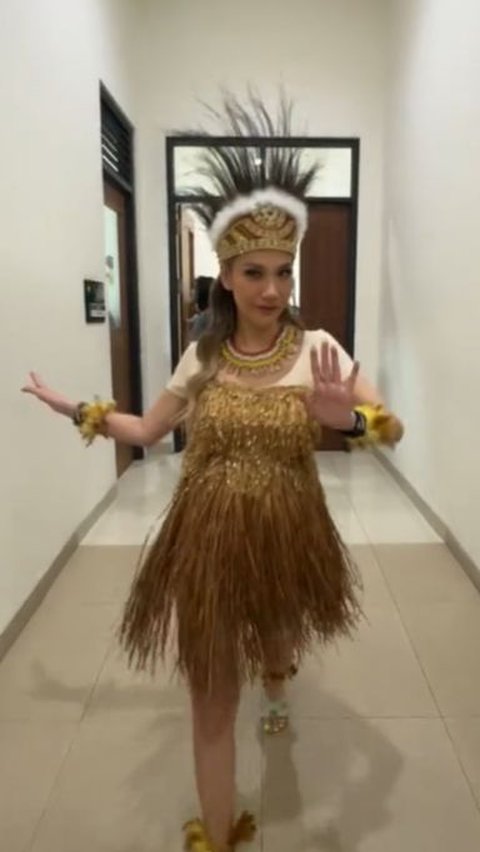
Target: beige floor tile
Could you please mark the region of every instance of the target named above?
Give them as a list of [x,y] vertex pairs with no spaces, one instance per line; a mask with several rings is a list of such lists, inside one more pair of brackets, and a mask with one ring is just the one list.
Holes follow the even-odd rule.
[[387,580],[391,591],[401,608],[411,603],[458,602],[480,600],[480,594],[444,544],[431,544],[410,544],[374,545],[374,552]]
[[[170,852],[181,849],[181,826],[185,820],[198,812],[194,785],[190,725],[183,720],[152,719],[151,715],[137,712],[130,718],[90,718],[82,723],[78,736],[64,765],[49,805],[35,838],[31,852],[160,852]],[[260,800],[261,753],[259,745],[253,737],[239,748],[239,804],[258,812]],[[254,844],[251,852],[258,852],[259,846]]]
[[113,506],[95,525],[82,542],[82,546],[142,546],[147,538],[150,539],[161,527],[163,520],[163,514],[160,508],[167,502],[163,498],[159,498],[156,505],[151,507],[149,511],[140,512],[138,505],[125,507]]
[[411,605],[402,608],[402,619],[411,637],[414,646],[442,713],[449,716],[480,715],[480,600],[467,603],[428,603],[421,605]]
[[375,852],[477,852],[480,847],[480,816],[441,720],[386,720],[302,721],[295,738],[267,742],[264,775],[263,852]]
[[171,499],[180,474],[181,458],[177,455],[158,455],[154,458],[149,458],[144,462],[132,465],[120,479],[118,485],[118,495],[115,501],[87,534],[82,543],[86,545],[141,545],[151,528],[158,528],[161,523],[161,515]]
[[123,713],[131,714],[136,712],[166,715],[173,719],[183,717],[189,710],[188,694],[184,683],[173,671],[173,663],[166,665],[159,663],[154,675],[129,669],[127,656],[115,641],[109,650],[88,704],[87,715],[100,715],[106,718]]
[[347,497],[341,494],[339,494],[327,500],[330,513],[343,541],[349,546],[354,545],[367,545],[369,542],[365,531],[353,507]]
[[330,718],[351,716],[376,717],[434,716],[438,714],[430,692],[396,611],[386,607],[370,607],[367,621],[362,622],[353,641],[343,640],[327,650],[317,649],[306,660],[291,688],[292,713],[294,717],[326,717]]
[[377,544],[384,544],[415,543],[422,544],[440,542],[439,537],[415,508],[412,504],[406,503],[403,508],[398,507],[392,508],[387,505],[383,507],[369,508],[360,499],[353,501],[354,508],[370,542]]
[[57,774],[66,755],[77,726],[69,723],[30,722],[0,722],[0,848],[6,852],[24,852],[28,847],[35,828],[38,823],[46,805]]
[[62,719],[66,721],[78,720],[81,716],[107,653],[118,617],[118,607],[113,605],[80,605],[74,608],[42,609],[37,613],[0,665],[0,720],[17,719]]
[[359,569],[363,585],[363,591],[361,595],[361,599],[362,605],[367,614],[371,606],[380,606],[393,607],[394,603],[381,569],[376,558],[373,548],[369,545],[353,545],[349,549],[355,562]]
[[366,475],[362,474],[356,477],[345,478],[341,478],[342,485],[349,497],[355,505],[361,505],[367,508],[376,508],[383,505],[398,506],[412,505],[408,498],[396,483],[383,471],[376,471],[371,475]]
[[359,451],[351,453],[337,453],[330,455],[336,470],[344,482],[348,483],[352,481],[365,483],[375,481],[380,482],[393,481],[386,473],[384,468],[371,452],[364,453]]
[[80,603],[97,603],[123,602],[126,597],[135,572],[141,548],[137,546],[81,546],[75,553],[54,584],[43,604],[50,607],[78,605]]
[[[272,741],[260,735],[261,686],[243,691],[238,723],[240,805],[260,813],[263,752],[264,830],[250,850],[271,852],[479,852],[479,815],[465,773],[480,802],[480,682],[478,665],[480,641],[480,597],[371,454],[330,454],[323,459],[323,477],[333,514],[359,565],[365,585],[363,603],[367,618],[354,640],[310,655],[291,689],[292,733]],[[184,683],[170,677],[171,669],[160,666],[154,679],[130,672],[113,638],[144,536],[178,477],[178,458],[134,467],[121,480],[119,497],[63,571],[41,608],[0,666],[0,850],[7,852],[172,852],[181,848],[181,823],[197,811],[192,762],[189,699]],[[422,669],[423,664],[443,713],[449,713],[447,734]]]
[[88,639],[104,643],[110,642],[121,611],[121,605],[119,601],[86,603],[74,600],[68,606],[60,602],[50,604],[46,598],[23,631],[16,642],[14,648],[20,651],[34,648],[55,642],[70,644]]
[[472,717],[470,718],[447,718],[445,721],[459,759],[469,780],[480,807],[480,717]]
[[336,492],[342,490],[343,486],[341,478],[338,474],[333,460],[329,458],[329,453],[318,453],[316,456],[316,461],[318,473],[324,488],[328,491]]
[[[174,673],[173,661],[158,665],[155,675],[136,672],[128,668],[126,656],[116,643],[110,649],[91,696],[86,711],[86,717],[97,716],[109,718],[123,714],[134,714],[138,712],[175,720],[190,718],[190,700],[185,680]],[[259,723],[261,695],[260,683],[253,687],[243,687],[237,727],[239,733],[251,736]]]

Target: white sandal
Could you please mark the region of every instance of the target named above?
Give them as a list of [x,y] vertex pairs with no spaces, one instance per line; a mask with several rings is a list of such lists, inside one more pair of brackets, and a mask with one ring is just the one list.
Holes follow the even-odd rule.
[[265,711],[261,717],[261,722],[263,733],[268,735],[272,735],[282,733],[288,728],[289,722],[289,718],[288,705],[286,699],[281,699],[275,701],[267,700],[267,705]]
[[[283,732],[289,727],[289,715],[288,704],[285,698],[273,700],[265,696],[266,706],[265,712],[261,715],[261,723],[263,732],[268,735],[278,734]],[[298,670],[296,665],[292,664],[285,672],[268,672],[264,674],[263,679],[264,687],[267,681],[282,682],[288,679],[292,679],[296,675]]]

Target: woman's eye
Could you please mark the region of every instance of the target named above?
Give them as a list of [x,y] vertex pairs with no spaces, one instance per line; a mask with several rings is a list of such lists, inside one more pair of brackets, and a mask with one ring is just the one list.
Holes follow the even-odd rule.
[[281,278],[291,278],[292,274],[292,270],[288,269],[284,269],[286,270],[281,270],[280,275]]
[[260,270],[252,269],[248,269],[246,270],[245,271],[245,275],[250,278],[258,279],[261,275],[261,271]]

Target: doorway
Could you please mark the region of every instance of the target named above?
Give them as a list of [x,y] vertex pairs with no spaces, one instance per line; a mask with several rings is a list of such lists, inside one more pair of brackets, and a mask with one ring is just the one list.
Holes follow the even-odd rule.
[[[128,305],[128,281],[126,255],[127,251],[125,198],[119,190],[105,181],[104,186],[105,268],[106,290],[106,299],[110,337],[112,392],[119,410],[125,412],[132,412],[131,338]],[[117,476],[120,477],[134,459],[133,447],[116,442],[115,447]]]
[[[136,258],[136,241],[134,207],[133,127],[105,88],[100,86],[104,213],[105,279],[106,300],[110,339],[112,394],[120,411],[140,415],[142,410],[139,315]],[[143,458],[143,449],[126,446],[116,443],[116,466],[117,478],[122,475],[134,459]]]
[[[251,139],[199,137],[167,137],[167,174],[169,209],[169,227],[172,363],[173,370],[186,347],[185,318],[188,314],[191,282],[196,274],[210,274],[204,266],[210,262],[216,267],[215,259],[208,261],[202,255],[202,269],[197,268],[197,244],[207,238],[196,228],[185,228],[183,213],[191,200],[185,190],[191,185],[197,159],[204,146],[254,147],[260,167],[270,148],[290,146],[301,149],[305,166],[316,162],[321,168],[306,200],[309,208],[309,226],[295,265],[297,278],[295,290],[295,302],[308,329],[323,328],[333,335],[348,353],[353,356],[355,316],[356,243],[360,144],[358,139],[283,139],[273,138]],[[339,450],[347,448],[343,436],[325,429],[320,450]],[[181,450],[184,444],[179,432],[175,437],[175,450]],[[207,181],[204,195],[212,195]],[[189,265],[188,257],[195,259]]]

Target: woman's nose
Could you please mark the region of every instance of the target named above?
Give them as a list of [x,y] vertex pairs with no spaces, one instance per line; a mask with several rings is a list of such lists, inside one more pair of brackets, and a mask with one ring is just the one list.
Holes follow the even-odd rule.
[[264,292],[264,296],[272,297],[276,297],[278,294],[277,282],[274,276],[269,276],[266,280]]

